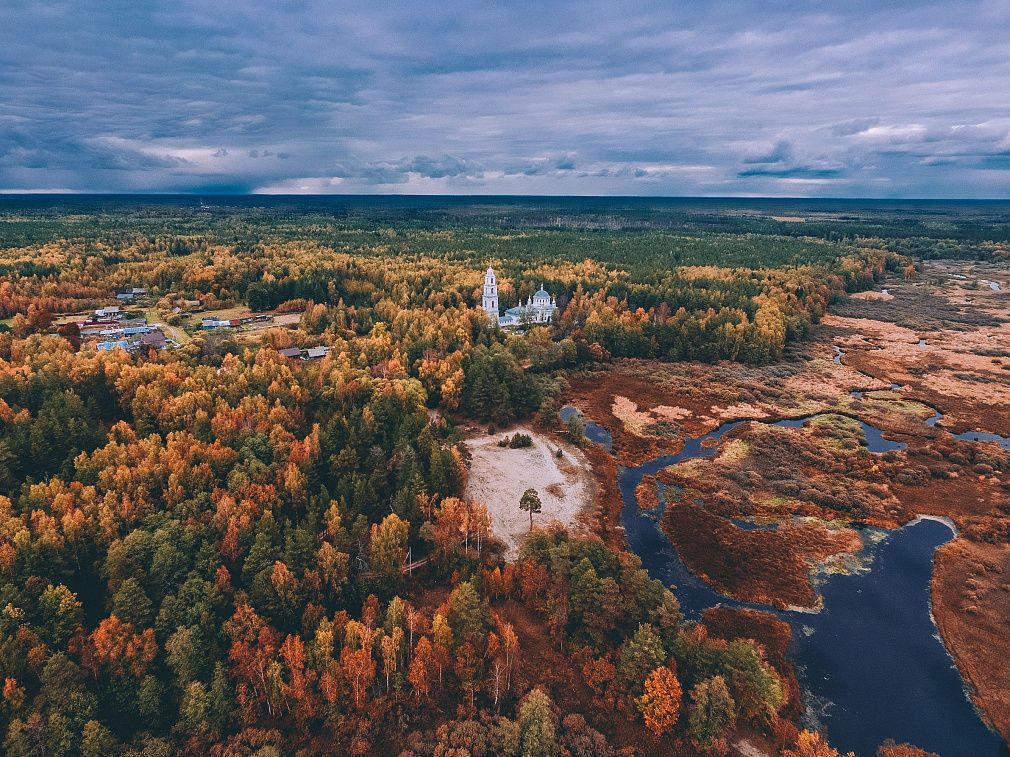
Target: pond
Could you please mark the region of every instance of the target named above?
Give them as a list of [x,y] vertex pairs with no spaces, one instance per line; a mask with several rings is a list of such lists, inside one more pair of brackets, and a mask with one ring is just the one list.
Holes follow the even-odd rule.
[[565,424],[573,416],[577,416],[583,419],[585,436],[591,441],[604,447],[608,450],[612,450],[612,438],[610,432],[598,424],[590,420],[586,421],[583,415],[573,406],[569,405],[561,408],[558,415]]
[[[1010,451],[1010,437],[1003,436],[995,433],[980,431],[968,431],[957,433],[950,433],[954,438],[959,440],[977,443],[984,442],[993,442],[999,444],[1002,449]],[[943,414],[938,410],[934,410],[934,414],[925,421],[927,426],[931,427],[935,427],[939,421],[943,418]]]
[[976,431],[969,431],[952,435],[959,440],[978,442],[997,442],[1004,450],[1010,450],[1010,438],[993,433]]
[[[732,421],[701,437],[686,439],[681,453],[663,456],[633,468],[618,468],[618,485],[623,500],[622,521],[630,549],[638,555],[651,576],[673,587],[687,618],[698,619],[705,608],[716,605],[753,608],[775,613],[794,628],[790,653],[803,685],[810,725],[824,728],[833,747],[871,757],[886,738],[911,743],[944,756],[1001,754],[1001,740],[985,726],[966,696],[963,681],[941,642],[931,615],[929,589],[934,549],[954,537],[950,525],[925,518],[882,536],[878,544],[867,547],[869,569],[862,573],[830,576],[820,586],[825,608],[819,613],[777,611],[766,606],[740,602],[717,592],[688,570],[659,526],[664,504],[650,512],[640,510],[634,491],[644,476],[680,461],[714,455],[723,435],[744,421]],[[869,450],[875,453],[899,448],[874,427],[863,423]],[[817,416],[775,422],[778,426],[797,427]]]

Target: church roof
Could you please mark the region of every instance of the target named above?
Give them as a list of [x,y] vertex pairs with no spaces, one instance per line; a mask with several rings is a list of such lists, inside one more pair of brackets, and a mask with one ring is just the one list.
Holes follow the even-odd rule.
[[549,293],[542,288],[534,294],[534,298],[550,298]]

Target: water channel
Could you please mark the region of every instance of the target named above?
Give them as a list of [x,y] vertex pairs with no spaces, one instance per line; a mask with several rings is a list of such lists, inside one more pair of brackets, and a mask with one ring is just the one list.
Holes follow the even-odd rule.
[[[934,550],[955,536],[952,526],[937,519],[920,519],[891,532],[867,529],[865,556],[869,569],[859,573],[830,575],[818,586],[824,601],[821,612],[779,611],[767,606],[744,603],[718,593],[686,567],[660,527],[664,503],[651,512],[641,510],[634,493],[642,478],[677,462],[714,455],[724,434],[746,421],[732,421],[701,437],[687,438],[679,454],[660,456],[634,468],[618,467],[618,486],[623,500],[622,521],[630,549],[638,555],[651,576],[673,587],[687,618],[698,619],[705,608],[721,604],[770,611],[790,623],[794,633],[790,653],[801,680],[809,724],[825,729],[833,747],[864,757],[872,757],[884,739],[910,743],[946,757],[1007,755],[1000,738],[987,728],[968,699],[962,679],[942,643],[931,614],[929,590]],[[871,454],[904,448],[905,444],[884,438],[880,429],[860,421]],[[611,434],[597,424],[584,419],[587,437],[610,448]],[[1009,439],[976,431],[958,438],[1009,443]],[[799,427],[818,416],[775,421],[778,426]],[[565,421],[578,410],[570,406],[561,410]],[[932,426],[942,417],[938,411],[926,422]],[[845,352],[837,349],[838,362]]]

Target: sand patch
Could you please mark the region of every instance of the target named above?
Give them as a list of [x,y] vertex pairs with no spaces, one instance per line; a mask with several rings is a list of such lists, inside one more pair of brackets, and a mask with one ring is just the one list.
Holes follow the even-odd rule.
[[611,411],[614,416],[623,423],[625,429],[640,436],[645,436],[645,429],[653,420],[648,413],[639,411],[637,403],[622,395],[614,395]]
[[664,419],[669,420],[681,420],[691,416],[691,411],[685,408],[679,407],[673,407],[665,405],[661,405],[652,408],[652,412]]
[[873,300],[886,301],[893,300],[895,296],[886,291],[867,290],[862,292],[856,293],[850,295],[851,299],[868,300]]
[[[571,445],[558,442],[527,427],[520,426],[508,430],[509,435],[518,432],[530,435],[534,445],[524,449],[510,449],[497,446],[500,435],[475,435],[466,439],[465,443],[472,457],[465,496],[486,504],[491,518],[493,531],[507,546],[507,559],[516,559],[521,544],[529,530],[529,514],[518,507],[523,491],[531,487],[537,489],[542,502],[542,512],[533,517],[534,527],[543,527],[556,520],[570,530],[582,530],[585,526],[583,516],[593,509],[595,495],[595,486],[588,461],[582,451]],[[554,454],[560,448],[563,454],[560,459]]]

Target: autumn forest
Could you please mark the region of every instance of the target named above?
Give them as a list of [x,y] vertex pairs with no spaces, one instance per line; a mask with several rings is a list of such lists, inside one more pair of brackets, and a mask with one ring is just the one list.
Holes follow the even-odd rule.
[[[530,533],[515,558],[508,555],[485,504],[464,495],[473,462],[463,439],[469,428],[500,435],[518,420],[561,442],[592,446],[558,418],[575,376],[625,358],[766,366],[803,341],[835,302],[888,276],[912,278],[915,260],[943,247],[954,257],[985,257],[994,243],[977,218],[939,237],[889,234],[892,217],[863,217],[858,228],[824,219],[802,233],[769,215],[702,214],[694,209],[430,202],[156,201],[97,199],[48,203],[28,200],[0,203],[0,744],[8,755],[471,755],[721,754],[735,734],[753,734],[787,755],[836,755],[818,734],[799,723],[800,698],[778,620],[753,621],[749,635],[734,633],[744,616],[718,610],[687,620],[671,590],[649,575],[613,528],[565,529],[529,512]],[[479,303],[486,265],[498,270],[504,308],[525,300],[542,283],[560,305],[554,323],[516,334],[491,327]],[[148,325],[158,322],[167,344],[103,348],[88,333],[90,312],[116,304]],[[598,490],[599,519],[618,495]],[[200,324],[208,316],[231,320],[221,329]]]

